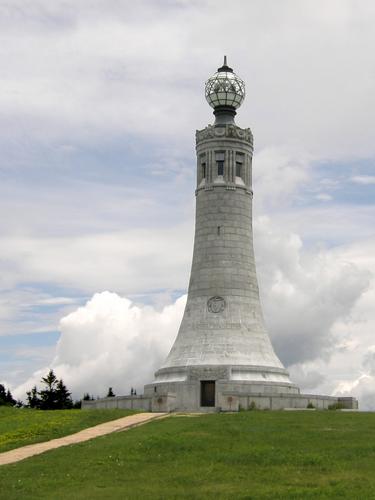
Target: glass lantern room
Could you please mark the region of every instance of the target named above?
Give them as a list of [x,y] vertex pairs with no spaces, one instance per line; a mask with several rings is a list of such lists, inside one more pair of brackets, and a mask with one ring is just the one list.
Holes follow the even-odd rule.
[[236,109],[241,105],[245,97],[245,84],[242,79],[237,76],[230,67],[227,66],[226,55],[224,58],[224,65],[211,77],[207,81],[205,85],[205,92],[206,100],[212,108],[216,108],[219,106],[229,106]]

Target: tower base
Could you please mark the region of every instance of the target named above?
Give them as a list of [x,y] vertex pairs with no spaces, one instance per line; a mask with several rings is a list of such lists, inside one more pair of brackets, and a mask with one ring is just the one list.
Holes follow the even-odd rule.
[[246,397],[251,394],[290,394],[288,395],[299,394],[299,388],[291,382],[285,369],[272,367],[250,366],[209,365],[166,368],[159,370],[155,375],[156,377],[154,383],[146,385],[144,391],[145,397],[161,398],[160,405],[165,396],[173,397],[173,411],[201,411],[226,409],[228,404],[241,397]]
[[[331,409],[352,410],[358,410],[358,402],[355,398],[305,394],[261,393],[250,392],[220,391],[218,394],[221,406],[198,407],[198,409],[183,410],[178,407],[178,392],[161,393],[162,386],[158,388],[158,393],[153,392],[153,384],[145,387],[150,394],[137,396],[120,396],[87,401],[82,401],[82,410],[97,409],[130,409],[157,412],[176,412],[180,411],[206,413],[224,411],[235,412],[243,410],[304,410],[308,409],[327,410]],[[175,389],[179,389],[176,385]]]

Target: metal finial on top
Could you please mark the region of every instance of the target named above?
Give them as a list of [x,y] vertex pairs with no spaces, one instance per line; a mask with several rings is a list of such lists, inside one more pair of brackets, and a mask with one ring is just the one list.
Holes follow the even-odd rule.
[[218,68],[217,72],[233,72],[233,69],[228,66],[227,63],[227,57],[228,56],[224,55],[224,62],[222,67]]

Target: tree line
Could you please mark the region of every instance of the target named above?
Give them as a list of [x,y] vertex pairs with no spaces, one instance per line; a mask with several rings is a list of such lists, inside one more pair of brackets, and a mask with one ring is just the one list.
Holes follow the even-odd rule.
[[62,379],[58,380],[52,369],[51,369],[47,375],[40,380],[44,385],[43,389],[39,391],[36,385],[31,390],[27,392],[27,407],[34,408],[45,410],[64,409],[70,409],[74,407],[78,408],[78,404],[74,405],[70,392],[65,385]]
[[13,397],[9,389],[6,389],[5,385],[0,384],[0,406],[14,406],[18,403],[17,402]]
[[[64,383],[62,379],[58,379],[52,369],[51,369],[47,375],[40,380],[44,387],[40,391],[36,385],[29,391],[27,391],[27,402],[25,406],[21,401],[16,401],[13,397],[10,390],[5,387],[4,385],[0,384],[0,406],[15,406],[20,407],[24,406],[35,409],[47,410],[81,408],[81,401],[77,401],[73,402],[70,392]],[[88,393],[84,393],[83,400],[94,400],[95,398]],[[112,387],[109,387],[106,397],[115,397]],[[136,395],[136,391],[132,388],[130,393]]]

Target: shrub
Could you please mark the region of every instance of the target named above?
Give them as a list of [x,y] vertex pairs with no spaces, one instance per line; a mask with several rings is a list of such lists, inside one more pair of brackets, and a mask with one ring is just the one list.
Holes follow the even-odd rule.
[[328,406],[328,409],[331,410],[340,410],[344,408],[343,404],[336,402],[338,403],[334,403]]
[[88,393],[84,393],[84,395],[82,399],[85,401],[91,401],[95,400],[94,396],[92,396]]
[[109,397],[115,397],[115,395],[113,391],[112,387],[109,387],[108,392],[106,397],[108,398]]

